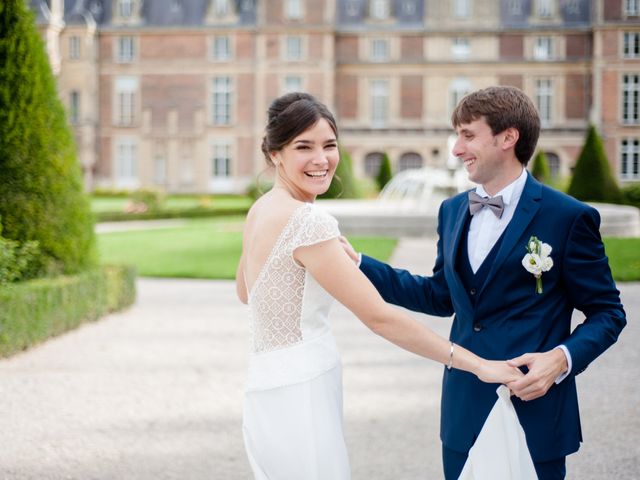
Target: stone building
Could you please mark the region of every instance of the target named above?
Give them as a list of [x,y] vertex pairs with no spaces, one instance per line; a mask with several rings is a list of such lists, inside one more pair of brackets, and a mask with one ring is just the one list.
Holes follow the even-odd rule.
[[448,117],[457,101],[472,90],[495,84],[516,85],[535,101],[544,125],[539,145],[547,154],[554,175],[568,176],[583,142],[588,122],[594,123],[602,134],[613,170],[620,182],[640,181],[640,0],[30,0],[58,77],[59,91],[76,133],[79,154],[88,188],[130,189],[155,186],[174,192],[241,192],[265,166],[259,147],[270,100],[287,91],[308,90],[335,111],[339,123],[341,147],[350,152],[357,175],[375,175],[383,153],[388,154],[396,170],[431,165],[454,166],[447,147],[452,131]]

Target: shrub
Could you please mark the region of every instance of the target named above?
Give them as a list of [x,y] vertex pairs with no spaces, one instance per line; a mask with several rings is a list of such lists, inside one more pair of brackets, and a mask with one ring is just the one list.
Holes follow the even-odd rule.
[[545,153],[540,149],[535,156],[533,161],[532,170],[532,175],[538,180],[543,183],[548,184],[551,179],[550,169]]
[[622,197],[619,187],[611,172],[610,165],[603,147],[602,141],[594,126],[590,124],[584,146],[577,160],[568,193],[579,200],[588,201],[615,203],[621,203]]
[[5,237],[22,243],[38,241],[40,252],[27,275],[74,273],[93,267],[97,264],[94,233],[88,198],[83,193],[82,179],[72,135],[67,123],[64,109],[57,96],[55,80],[51,71],[43,42],[35,26],[33,15],[23,0],[3,0],[0,5],[0,118],[0,214],[3,220]]
[[150,189],[142,189],[134,191],[131,195],[131,202],[126,206],[126,211],[135,213],[140,212],[157,212],[161,210],[165,195],[163,191]]
[[104,267],[98,270],[90,270],[74,276],[59,276],[55,278],[46,278],[17,283],[0,288],[0,357],[4,357],[23,350],[52,336],[58,335],[79,325],[85,321],[94,320],[108,312],[119,310],[131,305],[135,298],[135,270],[131,267]]
[[340,159],[333,178],[328,190],[324,194],[320,195],[320,198],[330,199],[341,198],[347,199],[350,198],[358,198],[360,195],[354,178],[352,162],[350,155],[345,149],[340,148]]
[[640,208],[640,183],[635,183],[624,186],[621,191],[623,196],[624,202],[630,205],[637,206],[635,207]]
[[[33,262],[38,253],[38,243],[34,241],[30,241],[23,244],[15,241],[6,239],[0,236],[0,288],[8,283],[18,281],[22,279],[28,271],[29,267]],[[0,234],[1,232],[1,224],[0,226]]]
[[382,190],[386,184],[390,181],[393,176],[392,172],[391,165],[388,155],[384,153],[376,179],[379,190]]

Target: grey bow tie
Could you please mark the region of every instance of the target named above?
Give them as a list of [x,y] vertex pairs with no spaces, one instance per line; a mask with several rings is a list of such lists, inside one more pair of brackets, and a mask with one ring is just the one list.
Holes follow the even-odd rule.
[[480,211],[483,207],[487,207],[495,214],[497,218],[501,218],[504,209],[504,205],[502,196],[498,196],[490,198],[486,197],[482,197],[474,192],[469,192],[468,196],[469,198],[469,208],[471,215],[474,215]]

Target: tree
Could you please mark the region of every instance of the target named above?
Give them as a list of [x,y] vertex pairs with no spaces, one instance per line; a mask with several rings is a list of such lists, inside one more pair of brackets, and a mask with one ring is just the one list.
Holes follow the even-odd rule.
[[384,152],[383,156],[378,173],[376,177],[376,181],[378,185],[379,190],[382,190],[386,184],[390,181],[393,176],[391,168],[391,164],[388,155]]
[[66,120],[64,109],[57,96],[55,80],[50,67],[43,42],[36,28],[32,12],[28,9],[24,0],[3,0],[0,4],[0,212],[2,217],[5,237],[22,243],[32,241],[38,242],[40,252],[28,276],[61,273],[75,273],[94,266],[97,262],[93,224],[88,198],[83,192],[81,172],[77,161],[73,137]]
[[594,126],[590,124],[584,146],[577,160],[569,188],[567,192],[578,200],[615,203],[621,203],[622,197],[619,187],[611,172],[610,165],[605,153],[603,143]]
[[359,194],[354,177],[352,163],[349,153],[344,149],[340,147],[340,160],[329,188],[320,198],[330,199],[335,198],[358,198]]
[[532,168],[532,175],[538,180],[543,183],[548,183],[551,178],[550,169],[545,153],[541,150],[539,150],[534,158]]

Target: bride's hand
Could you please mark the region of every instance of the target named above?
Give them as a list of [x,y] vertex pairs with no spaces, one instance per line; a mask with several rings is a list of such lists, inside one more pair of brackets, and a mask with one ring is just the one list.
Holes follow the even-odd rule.
[[524,374],[517,368],[508,365],[506,361],[500,361],[482,360],[480,368],[477,375],[480,380],[487,383],[507,384],[524,376]]

